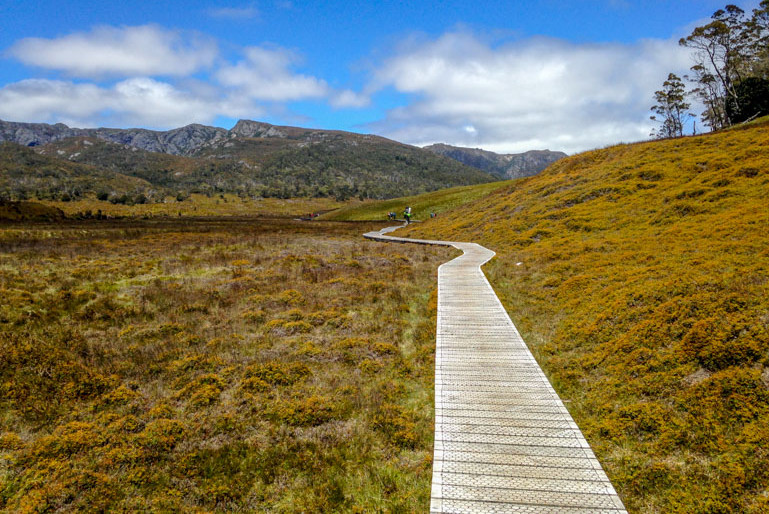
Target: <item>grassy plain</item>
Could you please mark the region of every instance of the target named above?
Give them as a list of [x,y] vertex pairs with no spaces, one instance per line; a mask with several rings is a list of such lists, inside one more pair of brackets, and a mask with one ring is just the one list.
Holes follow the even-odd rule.
[[166,197],[164,202],[129,205],[98,200],[91,196],[78,200],[68,201],[36,200],[36,202],[61,209],[67,216],[82,216],[88,213],[89,217],[100,213],[105,216],[145,218],[156,217],[225,216],[245,216],[284,217],[291,218],[311,213],[323,212],[350,205],[356,205],[356,201],[339,202],[331,198],[298,198],[288,199],[266,198],[255,199],[241,198],[233,194],[218,194],[210,196],[194,193],[181,202],[171,197]]
[[765,120],[721,133],[672,140],[610,147],[562,159],[538,176],[519,180],[453,212],[398,233],[415,236],[480,242],[499,254],[485,269],[512,317],[592,445],[631,512],[769,512],[769,208],[769,120]]
[[414,196],[389,200],[367,201],[349,204],[322,216],[322,219],[335,220],[339,221],[344,220],[386,220],[388,212],[395,212],[401,220],[405,206],[412,206],[413,219],[420,220],[429,219],[431,213],[440,214],[465,204],[471,202],[507,185],[509,181],[500,181],[472,186],[460,186]]
[[13,512],[132,511],[416,512],[428,509],[431,471],[435,271],[454,252],[444,248],[394,246],[366,241],[359,236],[377,224],[223,218],[217,219],[86,220],[47,224],[13,223],[0,226],[0,426],[0,510]]

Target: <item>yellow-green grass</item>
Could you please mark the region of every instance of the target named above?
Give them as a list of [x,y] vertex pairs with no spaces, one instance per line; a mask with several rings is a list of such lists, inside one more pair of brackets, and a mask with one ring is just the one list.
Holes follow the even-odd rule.
[[760,122],[721,133],[665,141],[615,146],[566,158],[536,177],[520,180],[442,216],[398,233],[421,237],[474,241],[486,245],[499,254],[485,269],[511,315],[590,442],[631,512],[769,512],[769,203],[769,119]]
[[297,217],[312,213],[318,213],[338,208],[349,203],[335,201],[331,198],[295,198],[291,199],[261,198],[257,199],[241,198],[232,194],[218,194],[210,196],[199,194],[192,194],[182,202],[172,197],[166,197],[164,203],[150,203],[130,205],[113,203],[90,197],[75,201],[38,201],[40,203],[61,209],[68,216],[88,215],[95,216],[99,213],[105,216],[137,217],[242,216],[279,217]]
[[321,219],[343,221],[380,220],[387,219],[388,212],[395,212],[401,220],[403,212],[407,206],[411,206],[414,220],[429,219],[430,213],[439,214],[485,196],[509,183],[508,180],[477,185],[454,187],[414,196],[378,201],[368,201],[343,207],[323,215]]
[[212,220],[111,220],[0,225],[0,512],[112,511],[117,512],[419,512],[428,510],[432,453],[435,280],[437,266],[454,254],[445,248],[395,246],[365,241],[359,234],[382,224],[304,223],[289,220],[220,219]]

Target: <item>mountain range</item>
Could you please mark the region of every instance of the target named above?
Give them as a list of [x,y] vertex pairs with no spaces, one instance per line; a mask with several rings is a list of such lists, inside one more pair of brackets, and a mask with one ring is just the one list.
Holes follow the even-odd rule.
[[534,150],[516,154],[498,154],[493,152],[475,148],[458,147],[445,144],[434,144],[423,148],[437,155],[449,157],[466,165],[480,169],[502,179],[515,179],[535,175],[546,168],[551,164],[568,155],[560,151],[540,150]]
[[417,194],[460,185],[469,185],[534,174],[564,155],[559,152],[537,151],[516,155],[500,155],[480,150],[438,145],[422,149],[374,135],[273,125],[257,121],[239,120],[232,129],[193,124],[167,131],[103,128],[84,129],[55,124],[9,122],[0,120],[0,198],[75,199],[90,193],[115,202],[156,201],[170,195],[183,198],[190,193],[232,193],[253,197],[332,197],[342,200],[352,197],[383,199]]
[[92,129],[71,128],[64,124],[25,123],[0,121],[0,141],[10,141],[24,146],[35,147],[66,139],[80,137],[88,137],[141,149],[145,151],[175,155],[194,156],[204,149],[214,149],[228,146],[234,140],[240,138],[256,138],[282,140],[287,144],[317,142],[334,139],[362,137],[364,140],[374,138],[387,141],[383,138],[339,131],[316,130],[293,127],[274,126],[266,123],[248,120],[239,120],[233,128],[229,130],[223,128],[194,124],[166,131],[157,131],[137,128],[129,129],[98,128]]
[[234,193],[255,197],[281,197],[390,198],[456,186],[482,183],[496,180],[492,175],[445,157],[378,136],[336,131],[279,126],[241,119],[231,130],[195,124],[167,131],[140,129],[80,129],[61,124],[56,125],[0,121],[0,194],[5,197],[76,198],[90,192],[112,199],[161,198],[169,194],[184,195],[191,193]]

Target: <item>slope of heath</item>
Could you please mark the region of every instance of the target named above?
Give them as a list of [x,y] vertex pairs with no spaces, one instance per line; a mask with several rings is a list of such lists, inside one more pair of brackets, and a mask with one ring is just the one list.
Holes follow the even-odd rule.
[[323,215],[321,219],[339,221],[359,221],[382,220],[387,219],[388,212],[395,212],[398,217],[402,219],[402,214],[407,205],[412,207],[413,219],[418,220],[430,218],[431,213],[437,215],[484,196],[505,185],[506,181],[498,181],[489,183],[469,186],[461,186],[425,193],[418,195],[385,200],[375,200],[360,202],[351,202],[347,205]]
[[769,508],[769,266],[769,119],[745,127],[704,136],[619,146],[588,152],[559,161],[539,176],[521,180],[443,216],[401,232],[412,236],[475,241],[499,253],[485,269],[522,333],[591,443],[631,512],[767,512]]

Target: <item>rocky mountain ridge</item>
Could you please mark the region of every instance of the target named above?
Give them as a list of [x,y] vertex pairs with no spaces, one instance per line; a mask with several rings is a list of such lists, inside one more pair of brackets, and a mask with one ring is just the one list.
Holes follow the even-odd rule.
[[515,179],[535,175],[554,162],[568,155],[560,151],[540,150],[534,150],[518,154],[500,154],[476,148],[457,147],[445,144],[434,144],[423,148],[433,153],[451,158],[464,164],[485,171],[502,179]]
[[54,124],[12,122],[0,120],[0,141],[7,141],[30,147],[39,146],[73,137],[91,137],[114,143],[132,146],[148,151],[178,155],[191,155],[204,146],[223,142],[232,137],[236,137],[239,133],[225,129],[197,124],[192,124],[179,128],[166,131],[156,131],[145,129],[119,129],[105,128],[87,129],[73,128],[61,123]]
[[240,138],[276,139],[295,144],[303,142],[310,143],[335,139],[347,139],[353,141],[364,139],[375,139],[383,141],[391,141],[384,138],[341,131],[313,129],[285,126],[278,126],[251,120],[239,120],[232,129],[195,124],[164,131],[135,128],[124,129],[108,128],[94,128],[88,129],[72,128],[62,123],[53,124],[13,122],[0,120],[0,141],[14,142],[23,146],[36,147],[74,137],[91,137],[118,144],[131,146],[147,151],[174,155],[193,156],[198,154],[204,149],[214,149],[224,146],[233,139]]

